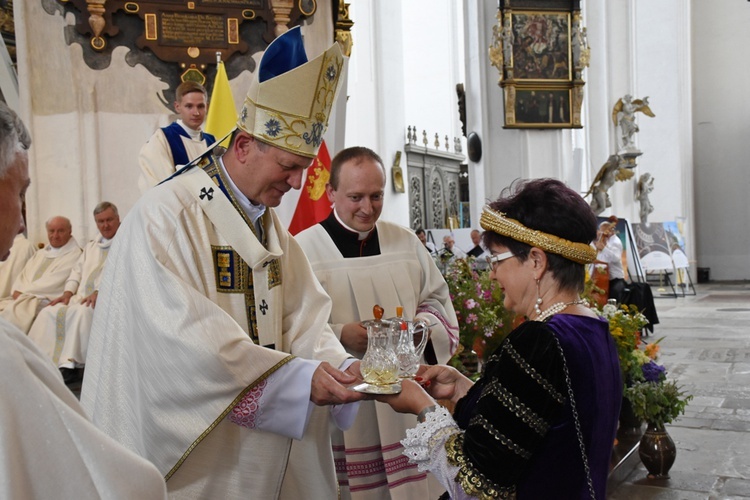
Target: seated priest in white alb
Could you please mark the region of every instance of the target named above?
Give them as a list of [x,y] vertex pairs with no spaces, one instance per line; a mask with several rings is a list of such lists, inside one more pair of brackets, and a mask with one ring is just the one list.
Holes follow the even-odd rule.
[[35,254],[36,249],[23,234],[18,234],[15,238],[8,257],[4,262],[0,262],[0,298],[12,295],[12,286],[15,280],[21,272],[26,263]]
[[63,294],[50,302],[48,306],[42,308],[29,333],[29,337],[60,369],[67,384],[80,380],[82,376],[82,369],[85,364],[89,335],[98,293],[101,273],[113,239],[120,225],[119,214],[115,205],[107,201],[99,203],[94,210],[94,216],[100,236],[86,245],[65,283]]
[[40,309],[63,292],[65,282],[81,252],[81,248],[72,236],[72,225],[66,217],[56,216],[47,221],[46,225],[49,243],[45,248],[39,251],[26,264],[13,285],[11,295],[0,300],[0,316],[16,326],[27,335]]

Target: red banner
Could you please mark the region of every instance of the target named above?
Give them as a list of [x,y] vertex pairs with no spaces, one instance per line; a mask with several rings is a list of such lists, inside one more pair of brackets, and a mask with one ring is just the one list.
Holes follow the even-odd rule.
[[299,200],[289,227],[290,234],[294,235],[311,226],[320,222],[328,217],[331,211],[331,204],[326,193],[325,188],[330,176],[330,168],[331,160],[324,140],[319,150],[318,154],[313,163],[308,169],[308,173],[305,183],[302,187]]

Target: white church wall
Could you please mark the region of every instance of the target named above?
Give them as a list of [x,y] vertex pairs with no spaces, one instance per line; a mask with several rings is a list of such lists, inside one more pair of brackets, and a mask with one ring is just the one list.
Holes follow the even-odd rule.
[[[480,167],[482,179],[473,185],[473,198],[493,198],[514,179],[549,176],[558,178],[584,192],[609,156],[617,152],[616,131],[611,116],[613,108],[619,98],[628,93],[638,97],[649,96],[657,118],[649,118],[639,112],[637,121],[641,129],[636,140],[643,153],[633,180],[618,183],[609,191],[613,206],[602,215],[614,214],[638,222],[639,207],[634,198],[635,181],[641,173],[649,171],[656,179],[651,199],[655,209],[649,221],[667,221],[685,217],[689,228],[692,215],[692,133],[687,123],[691,120],[689,31],[690,6],[678,0],[671,0],[657,3],[638,0],[615,2],[604,0],[588,0],[583,3],[583,15],[591,51],[591,66],[583,73],[586,81],[583,114],[584,130],[525,130],[503,129],[503,91],[497,84],[498,71],[488,63],[486,54],[497,7],[495,3],[478,0],[465,0],[467,52],[468,113],[472,127],[481,127],[484,152]],[[689,251],[694,243],[694,235],[686,234]],[[484,119],[474,119],[478,112],[484,114]]]
[[697,265],[711,269],[711,279],[724,280],[750,279],[750,233],[744,227],[750,218],[750,206],[746,198],[750,185],[750,118],[750,89],[750,70],[744,54],[750,45],[750,3],[727,0],[697,1],[692,1],[693,121],[695,168],[695,231],[697,235]]
[[[83,62],[81,45],[66,43],[65,28],[75,23],[74,16],[45,12],[41,1],[14,2],[14,13],[18,59],[20,114],[31,132],[33,143],[30,153],[30,171],[32,184],[27,194],[27,214],[30,239],[35,242],[46,242],[44,221],[53,215],[65,215],[72,220],[76,240],[84,242],[98,235],[91,211],[103,199],[116,203],[122,216],[126,214],[141,195],[136,182],[139,174],[137,159],[139,150],[157,127],[168,124],[174,117],[158,98],[166,85],[140,65],[130,66],[124,61],[128,48],[120,47],[113,51],[109,66],[100,70],[92,70]],[[315,18],[302,28],[308,53],[318,55],[333,39],[330,2],[319,2]],[[241,106],[249,86],[251,72],[245,71],[230,82],[237,108]]]
[[463,81],[463,54],[460,41],[462,27],[460,6],[452,1],[409,0],[404,2],[363,0],[350,4],[350,16],[355,23],[352,31],[354,46],[350,59],[345,146],[369,146],[382,157],[387,171],[386,193],[382,219],[409,226],[408,193],[396,193],[392,188],[391,169],[397,152],[402,151],[401,167],[406,175],[406,159],[403,151],[406,140],[406,127],[410,125],[419,128],[417,144],[421,144],[423,129],[427,131],[430,147],[434,140],[434,133],[439,133],[442,150],[446,134],[453,149],[453,138],[461,135],[455,84]]

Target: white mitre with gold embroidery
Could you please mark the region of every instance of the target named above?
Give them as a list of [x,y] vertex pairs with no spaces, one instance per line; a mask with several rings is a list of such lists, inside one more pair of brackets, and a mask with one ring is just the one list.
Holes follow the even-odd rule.
[[275,39],[264,52],[241,111],[237,126],[261,141],[284,150],[314,159],[322,142],[331,111],[343,79],[344,57],[337,42],[319,56],[308,63],[299,27],[295,27]]

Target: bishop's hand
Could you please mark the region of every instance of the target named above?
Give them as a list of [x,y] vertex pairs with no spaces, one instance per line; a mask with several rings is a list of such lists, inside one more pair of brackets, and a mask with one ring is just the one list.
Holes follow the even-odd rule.
[[357,381],[356,377],[348,373],[340,371],[332,366],[327,362],[322,362],[316,369],[313,375],[311,383],[311,393],[310,400],[315,404],[320,406],[355,402],[368,398],[365,394],[348,389],[345,385],[349,385],[353,384]]

